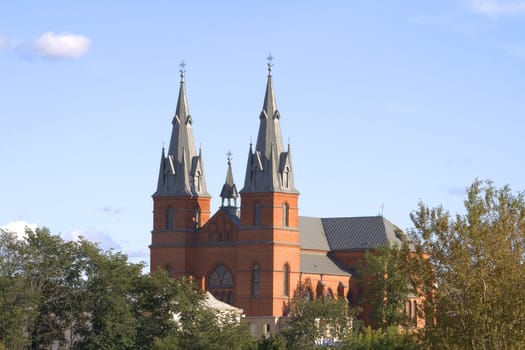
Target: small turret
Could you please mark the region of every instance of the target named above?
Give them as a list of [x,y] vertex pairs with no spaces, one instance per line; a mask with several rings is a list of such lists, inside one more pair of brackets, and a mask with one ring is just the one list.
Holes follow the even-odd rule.
[[222,201],[221,208],[235,215],[237,214],[237,204],[238,192],[236,186],[234,182],[231,164],[231,158],[232,152],[227,152],[228,167],[225,182],[222,188],[220,196]]

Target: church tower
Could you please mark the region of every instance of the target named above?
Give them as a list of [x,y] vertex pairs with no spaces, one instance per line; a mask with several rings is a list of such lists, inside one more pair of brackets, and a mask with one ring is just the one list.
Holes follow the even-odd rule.
[[176,110],[172,122],[172,132],[167,155],[163,147],[160,164],[157,189],[153,196],[153,220],[152,243],[150,247],[150,268],[152,272],[160,267],[165,268],[175,277],[184,276],[187,272],[187,246],[191,238],[192,233],[196,232],[210,217],[210,196],[207,192],[201,150],[197,154],[192,131],[192,119],[189,113],[184,80],[185,76],[184,63],[180,64],[180,86]]
[[287,306],[299,281],[300,261],[300,245],[298,223],[298,192],[295,187],[290,146],[285,149],[282,138],[280,124],[281,116],[277,108],[272,79],[272,57],[269,56],[268,75],[263,107],[259,117],[260,121],[255,149],[250,144],[244,186],[241,192],[241,208],[238,257],[238,266],[243,266],[246,270],[238,275],[240,288],[239,295],[239,306],[244,309],[247,315],[277,317],[286,314]]

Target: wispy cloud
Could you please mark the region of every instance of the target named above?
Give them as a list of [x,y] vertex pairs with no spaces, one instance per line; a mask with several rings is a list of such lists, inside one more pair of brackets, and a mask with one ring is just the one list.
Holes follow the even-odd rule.
[[145,260],[149,259],[150,251],[149,253],[149,248],[146,247],[141,249],[133,251],[130,251],[127,253],[129,258],[139,258]]
[[98,243],[101,248],[105,250],[114,249],[120,251],[122,248],[118,243],[114,241],[112,237],[106,232],[100,230],[92,229],[84,230],[86,229],[76,229],[66,234],[61,236],[65,239],[76,241],[82,237],[86,240],[93,242]]
[[25,222],[26,221],[12,221],[1,227],[0,228],[5,231],[9,231],[16,234],[19,239],[22,239],[26,237],[25,232],[26,228],[28,228],[34,231],[38,226],[37,224]]
[[109,205],[101,209],[100,210],[100,211],[107,214],[114,215],[121,213],[124,209],[125,208],[116,208],[111,205]]
[[525,0],[468,0],[467,3],[468,8],[473,12],[477,14],[483,15],[494,18],[506,16],[516,16],[520,15],[525,14]]
[[70,59],[82,57],[89,51],[91,44],[91,40],[85,36],[77,34],[67,33],[62,33],[56,34],[52,32],[46,32],[39,37],[34,43],[33,46],[37,54],[42,56],[56,58],[63,58]]

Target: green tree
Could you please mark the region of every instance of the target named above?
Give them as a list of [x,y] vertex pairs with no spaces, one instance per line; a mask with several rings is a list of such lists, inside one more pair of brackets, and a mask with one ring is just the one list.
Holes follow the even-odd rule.
[[0,348],[15,349],[32,349],[49,348],[57,341],[61,347],[72,349],[178,349],[249,349],[255,347],[255,340],[251,335],[246,324],[240,324],[234,315],[216,312],[204,306],[202,293],[187,279],[172,279],[164,270],[145,275],[142,274],[143,265],[130,263],[126,255],[112,250],[103,252],[97,245],[83,239],[76,242],[66,241],[44,228],[26,232],[26,239],[18,240],[12,233],[0,232]]
[[409,263],[411,253],[408,242],[404,241],[401,246],[388,244],[378,247],[372,252],[367,252],[363,263],[359,268],[359,275],[358,279],[364,290],[362,303],[368,304],[370,311],[370,318],[374,325],[380,328],[385,329],[391,326],[406,326],[410,323],[405,311],[405,307],[406,303],[409,299],[409,294],[414,292],[410,275]]
[[134,316],[134,303],[136,303],[136,297],[133,293],[134,287],[140,279],[143,264],[129,264],[126,255],[113,251],[103,252],[97,247],[84,242],[83,248],[88,260],[85,272],[85,290],[83,304],[83,311],[88,320],[83,319],[78,330],[80,337],[77,344],[77,348],[88,349],[130,349],[134,348],[138,325],[138,321]]
[[259,340],[257,344],[257,350],[286,350],[286,342],[285,338],[281,335],[279,335],[275,336],[271,334],[267,337],[264,337]]
[[16,350],[27,348],[31,343],[29,338],[25,335],[25,331],[28,325],[36,316],[36,312],[26,286],[26,281],[22,273],[22,257],[19,253],[21,248],[19,242],[14,234],[6,231],[0,230],[0,343],[7,348]]
[[2,291],[0,321],[2,325],[2,338],[8,348],[18,348],[50,346],[53,341],[65,342],[64,335],[71,321],[71,312],[72,302],[69,290],[81,282],[80,269],[75,264],[76,245],[72,242],[64,242],[57,236],[52,236],[47,228],[39,228],[34,231],[26,230],[26,236],[24,240],[17,240],[13,234],[3,232],[0,244],[0,287]]
[[[250,333],[247,324],[238,322],[236,315],[231,313],[212,310],[204,306],[202,302],[202,293],[188,293],[188,288],[182,288],[180,292],[178,300],[182,300],[182,304],[177,307],[179,323],[178,327],[170,334],[163,338],[156,338],[153,349],[159,350],[166,349],[211,350],[234,350],[251,349],[255,348],[256,341]],[[198,303],[185,303],[186,300],[193,300],[196,295],[201,297]],[[182,293],[186,292],[186,298]]]
[[476,180],[467,190],[467,197],[465,201],[465,213],[452,216],[441,206],[431,209],[420,203],[418,210],[411,215],[415,226],[414,235],[422,241],[416,250],[421,257],[428,253],[428,265],[422,264],[419,268],[420,277],[418,290],[427,296],[425,310],[426,316],[425,339],[432,347],[447,349],[525,349],[525,290],[523,286],[525,279],[525,201],[523,193],[514,194],[508,186],[497,188],[489,181],[484,182]]
[[362,350],[413,350],[420,349],[420,346],[414,336],[409,333],[402,332],[397,326],[390,326],[385,329],[374,330],[368,327],[359,332],[352,333],[352,336],[347,338],[341,348],[341,349]]
[[290,315],[283,335],[286,341],[287,349],[314,349],[316,346],[316,340],[326,337],[333,338],[339,340],[343,339],[351,330],[352,321],[353,316],[350,312],[346,300],[340,299],[316,299],[312,301],[302,298],[299,296],[292,301]]
[[138,323],[135,345],[135,349],[147,349],[152,347],[155,338],[163,338],[170,334],[177,326],[174,316],[181,303],[176,301],[181,293],[182,285],[185,281],[176,280],[170,277],[167,271],[160,269],[150,274],[143,275],[138,278],[133,287],[133,293],[135,296],[135,301],[133,304],[133,310],[134,316]]

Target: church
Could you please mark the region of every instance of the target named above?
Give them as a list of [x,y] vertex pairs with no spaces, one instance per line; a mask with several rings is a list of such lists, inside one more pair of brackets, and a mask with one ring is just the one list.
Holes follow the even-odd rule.
[[382,216],[321,218],[299,216],[299,190],[295,187],[291,147],[283,143],[281,132],[281,116],[277,107],[272,78],[272,64],[269,58],[267,81],[256,143],[249,145],[244,182],[240,192],[233,178],[230,158],[227,163],[225,182],[220,192],[221,206],[215,213],[210,212],[210,195],[207,188],[202,153],[196,150],[185,88],[185,70],[181,63],[180,87],[168,150],[162,149],[157,188],[153,196],[153,226],[150,250],[150,267],[152,271],[161,268],[168,270],[173,277],[190,276],[204,289],[220,300],[243,310],[245,321],[249,322],[255,336],[279,332],[283,319],[288,313],[291,299],[295,296],[311,299],[318,298],[344,298],[354,304],[362,292],[352,276],[367,251],[388,242],[400,244],[400,233],[393,224]]

